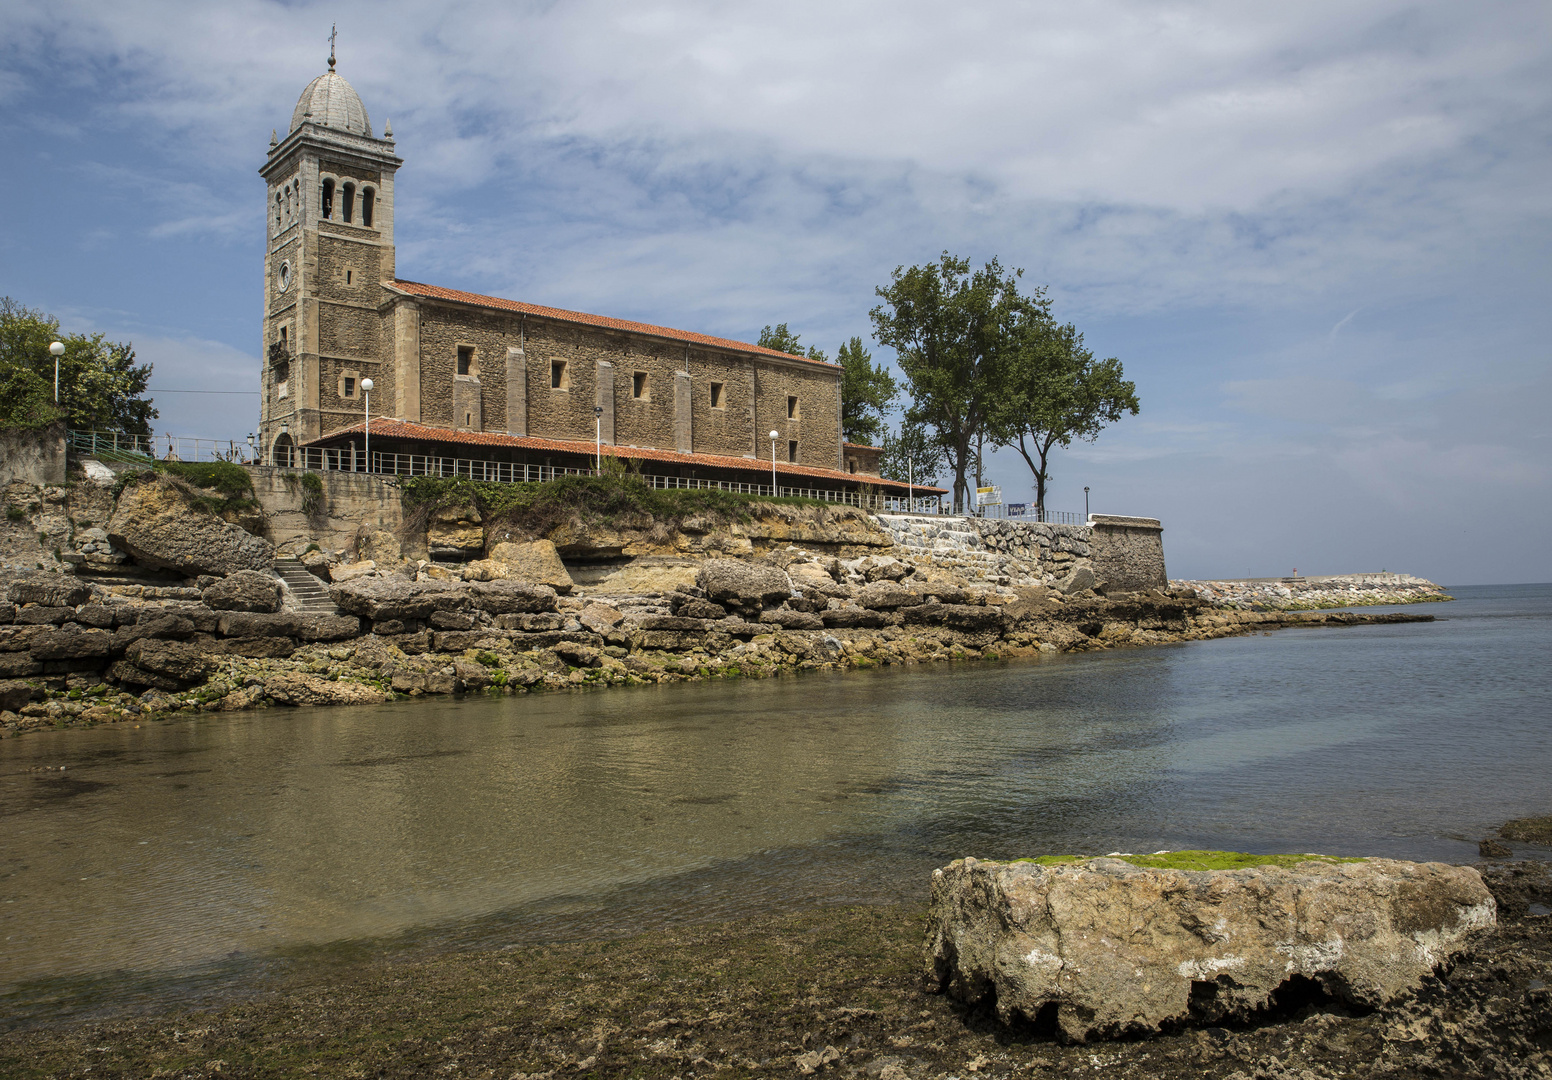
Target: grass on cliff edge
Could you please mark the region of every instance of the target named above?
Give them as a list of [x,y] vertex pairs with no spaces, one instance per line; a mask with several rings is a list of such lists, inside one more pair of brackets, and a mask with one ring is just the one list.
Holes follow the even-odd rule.
[[716,514],[733,521],[748,521],[752,505],[759,503],[824,506],[836,505],[809,498],[756,496],[709,489],[653,489],[638,475],[627,473],[606,474],[601,476],[564,476],[551,481],[519,484],[474,481],[460,478],[412,477],[402,481],[405,505],[410,509],[473,504],[487,523],[499,518],[557,522],[574,514],[586,520],[607,521],[628,514],[646,514],[657,520],[676,520],[700,514]]
[[201,462],[187,462],[152,460],[150,469],[124,472],[113,490],[116,498],[126,486],[159,478],[168,479],[179,487],[194,506],[214,514],[251,508],[258,505],[249,471],[236,463],[223,461]]
[[[1364,862],[1364,858],[1327,856],[1315,854],[1257,854],[1204,850],[1186,850],[1158,854],[1109,856],[1139,867],[1199,871],[1230,870],[1271,866],[1284,868],[1311,861],[1335,864]],[[1016,860],[1045,866],[1066,864],[1084,861],[1102,856],[1064,855],[1047,855],[1031,859]]]

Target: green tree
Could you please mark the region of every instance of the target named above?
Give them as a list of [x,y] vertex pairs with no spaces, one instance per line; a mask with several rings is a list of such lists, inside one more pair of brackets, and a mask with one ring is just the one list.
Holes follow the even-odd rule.
[[1047,487],[1051,479],[1049,459],[1054,447],[1069,447],[1074,439],[1092,442],[1104,427],[1119,420],[1124,413],[1139,413],[1135,384],[1124,379],[1123,365],[1116,357],[1097,361],[1074,326],[1030,321],[1020,326],[988,425],[988,434],[995,445],[1016,447],[1034,474],[1037,512],[1043,517]]
[[[107,341],[104,335],[61,334],[58,319],[4,297],[0,299],[0,371],[17,385],[33,385],[13,373],[23,371],[31,373],[47,387],[46,403],[52,407],[55,361],[48,348],[55,339],[65,344],[65,354],[59,358],[59,410],[72,428],[114,430],[150,435],[150,421],[159,415],[150,400],[143,397],[153,368],[150,364],[136,366],[132,345]],[[8,395],[0,407],[13,414],[16,408]]]
[[1005,272],[995,258],[973,274],[968,261],[944,253],[937,264],[895,268],[890,285],[875,291],[885,301],[870,312],[878,342],[895,350],[912,399],[905,420],[930,427],[953,472],[953,496],[956,510],[970,505],[966,475],[976,464],[979,439],[1000,391],[1010,346],[1021,338],[1023,324],[1047,320],[1049,302],[1040,288],[1028,297],[1018,294],[1019,271]]
[[871,445],[886,431],[884,419],[899,391],[898,383],[883,365],[875,365],[861,338],[854,336],[838,349],[837,360],[842,368],[841,419],[843,437],[850,442]]
[[897,433],[886,430],[883,435],[880,460],[880,473],[887,478],[900,481],[909,480],[920,485],[937,486],[946,461],[943,449],[934,436],[923,424],[905,421]]

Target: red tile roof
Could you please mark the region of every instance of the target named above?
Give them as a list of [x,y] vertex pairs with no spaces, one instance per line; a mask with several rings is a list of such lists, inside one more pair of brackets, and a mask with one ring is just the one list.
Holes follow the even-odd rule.
[[408,294],[528,314],[551,319],[643,334],[725,350],[804,362],[839,371],[837,365],[729,339],[637,322],[543,306],[398,279],[392,283],[394,287]]
[[869,444],[859,444],[848,442],[842,444],[849,448],[871,450],[882,452],[882,448],[873,446]]
[[[594,456],[595,443],[509,435],[502,433],[463,431],[374,416],[371,422],[371,435],[375,438],[394,438],[466,446],[497,447]],[[694,466],[768,472],[771,466],[769,460],[702,454],[683,454],[676,451],[605,444],[611,456]],[[778,461],[775,467],[779,475],[885,486],[905,490],[909,486],[904,482]],[[359,424],[336,430],[305,445],[316,446],[361,433],[363,425]],[[945,489],[916,484],[916,491],[947,493]]]

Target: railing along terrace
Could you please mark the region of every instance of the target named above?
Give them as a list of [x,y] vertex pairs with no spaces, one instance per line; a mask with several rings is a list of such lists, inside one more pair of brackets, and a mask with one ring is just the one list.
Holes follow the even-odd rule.
[[105,461],[149,464],[152,459],[188,462],[229,461],[244,464],[257,464],[257,453],[254,447],[242,441],[206,439],[166,434],[160,435],[144,435],[113,431],[72,431],[67,431],[67,444],[71,450]]

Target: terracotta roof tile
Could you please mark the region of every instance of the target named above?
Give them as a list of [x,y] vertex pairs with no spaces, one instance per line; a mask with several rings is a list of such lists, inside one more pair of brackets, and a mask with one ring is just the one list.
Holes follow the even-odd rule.
[[838,371],[837,365],[729,339],[654,325],[537,305],[398,279],[391,284],[407,294],[529,314],[550,319],[637,333],[696,344],[718,349],[799,361]]
[[[463,431],[374,416],[371,422],[371,435],[375,438],[394,438],[463,446],[476,446],[545,451],[593,456],[595,448],[594,442],[562,440],[509,435],[504,433]],[[769,460],[702,454],[682,454],[675,451],[604,444],[609,453],[615,457],[707,467],[765,472],[770,470]],[[863,483],[906,490],[905,482],[853,474],[841,471],[777,461],[777,473],[786,476]],[[364,425],[359,424],[336,430],[305,445],[316,446],[361,433]],[[945,493],[945,489],[916,484],[916,491]]]

